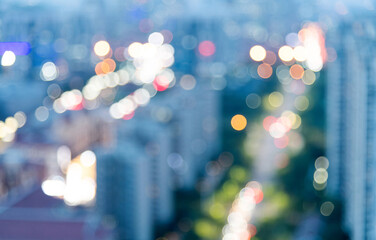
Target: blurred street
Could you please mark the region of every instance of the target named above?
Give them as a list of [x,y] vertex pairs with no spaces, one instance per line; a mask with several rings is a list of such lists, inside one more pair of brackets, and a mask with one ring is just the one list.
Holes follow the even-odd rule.
[[376,239],[376,153],[374,149],[376,129],[376,83],[373,78],[376,67],[374,57],[376,50],[373,43],[376,38],[375,2],[344,0],[334,1],[223,0],[217,1],[135,0],[91,1],[4,0],[0,7],[0,239],[9,240],[195,240],[269,240]]

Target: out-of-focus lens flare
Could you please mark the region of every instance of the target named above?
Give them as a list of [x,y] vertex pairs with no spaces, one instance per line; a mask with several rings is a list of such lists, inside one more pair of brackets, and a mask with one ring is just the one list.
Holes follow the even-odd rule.
[[271,65],[275,64],[275,63],[277,59],[276,54],[274,52],[270,51],[266,51],[266,56],[263,60],[264,63]]
[[45,62],[47,63],[43,64],[41,71],[41,78],[45,81],[50,81],[54,80],[58,77],[59,71],[58,73],[58,68],[56,66],[53,62]]
[[71,206],[84,205],[91,204],[95,197],[96,193],[96,155],[91,151],[89,150],[84,152],[72,160],[67,167],[66,174],[65,187],[62,198],[63,197],[66,204]]
[[289,143],[289,137],[286,135],[284,135],[280,138],[275,138],[274,141],[275,146],[280,149],[283,149],[287,147]]
[[327,201],[323,203],[320,208],[320,213],[324,216],[330,216],[332,213],[335,207],[333,203],[329,201]]
[[328,174],[326,170],[327,169],[320,168],[316,170],[314,174],[314,181],[318,183],[318,184],[322,184],[326,182],[328,178]]
[[155,33],[150,34],[148,38],[148,42],[155,45],[162,45],[164,41],[164,37],[161,33],[157,32],[153,32]]
[[307,97],[305,96],[299,96],[295,99],[294,104],[297,110],[301,111],[305,111],[309,106],[309,101]]
[[132,113],[126,114],[122,117],[122,119],[127,120],[129,120],[133,118],[135,113],[133,111]]
[[185,75],[181,77],[180,81],[180,85],[183,89],[187,90],[191,90],[195,87],[196,83],[196,79],[191,75]]
[[223,236],[222,240],[243,239],[250,239],[255,234],[257,230],[254,226],[250,227],[249,223],[253,214],[256,204],[260,203],[263,199],[264,195],[262,191],[261,186],[258,182],[252,181],[247,184],[239,193],[233,203],[228,216],[227,220],[227,224],[223,227],[222,232]]
[[277,121],[277,122],[271,124],[269,128],[269,132],[272,137],[275,138],[279,138],[283,137],[285,133],[286,133],[288,129],[281,123]]
[[103,61],[98,63],[95,68],[95,71],[97,75],[111,73],[109,72],[114,72],[116,68],[116,64],[114,60],[110,59],[104,59]]
[[304,73],[304,68],[298,64],[295,64],[290,67],[290,74],[293,79],[301,79],[303,77]]
[[1,65],[3,66],[7,66],[5,67],[11,66],[15,63],[16,59],[16,55],[11,51],[5,51],[1,59]]
[[258,108],[261,104],[261,100],[260,96],[254,93],[249,94],[246,98],[246,103],[249,108],[254,109]]
[[283,46],[279,49],[278,54],[281,60],[285,62],[289,62],[293,60],[293,50],[290,46],[284,45],[286,46]]
[[67,110],[75,111],[80,110],[83,108],[83,98],[82,94],[79,90],[75,89],[73,89],[73,90],[65,92],[59,98],[55,100],[53,106],[54,110],[58,113],[62,113],[66,111]]
[[327,54],[325,46],[325,39],[324,34],[322,30],[318,24],[312,23],[307,23],[304,28],[299,31],[298,35],[301,42],[302,42],[305,49],[306,57],[306,64],[309,69],[316,72],[321,70],[323,66],[327,59]]
[[143,53],[143,46],[142,44],[138,42],[135,42],[131,44],[128,47],[128,52],[131,57],[136,58],[140,57]]
[[18,124],[19,129],[20,128],[24,126],[26,122],[27,118],[25,113],[21,111],[17,112],[16,112],[14,116],[14,117],[16,120]]
[[157,76],[153,82],[153,85],[157,91],[164,91],[168,88],[170,83],[169,79],[164,76]]
[[199,52],[202,56],[207,57],[211,56],[215,53],[216,49],[215,44],[213,42],[209,41],[204,41],[200,43],[198,47]]
[[6,127],[7,127],[9,132],[11,133],[15,133],[19,126],[18,127],[18,123],[17,120],[13,117],[9,117],[7,119],[6,117],[5,123]]
[[263,61],[267,55],[265,48],[259,45],[254,45],[250,50],[249,54],[252,60],[257,61]]
[[298,46],[293,49],[293,57],[294,57],[296,61],[301,62],[305,61],[306,59],[306,51],[304,47],[302,46]]
[[280,119],[283,119],[282,122],[288,122],[289,126],[289,128],[292,128],[295,123],[296,123],[297,119],[297,115],[291,111],[284,111],[282,114]]
[[316,77],[315,73],[311,70],[307,69],[307,71],[306,69],[302,78],[303,83],[307,85],[311,85],[316,81]]
[[96,42],[94,46],[94,52],[97,56],[102,57],[106,56],[109,52],[110,52],[111,48],[108,42],[104,40],[103,40]]
[[326,157],[320,156],[322,157],[318,157],[315,162],[315,168],[317,169],[322,168],[326,170],[327,168],[328,170],[329,165],[329,161]]
[[88,150],[84,152],[80,155],[80,161],[83,166],[88,167],[92,166],[96,161],[96,157],[94,153],[95,152],[93,152],[89,150]]
[[276,108],[281,106],[283,103],[284,99],[283,95],[279,92],[274,92],[270,94],[268,98],[269,102],[271,106]]
[[276,120],[278,119],[273,116],[268,116],[264,118],[263,122],[263,126],[266,131],[269,131],[270,126],[275,122],[278,121]]
[[49,112],[48,108],[44,107],[45,106],[42,106],[38,107],[35,111],[35,116],[38,121],[43,122],[47,120],[49,116]]
[[244,129],[247,125],[247,120],[243,115],[239,114],[238,114],[234,116],[233,116],[231,120],[231,125],[235,130],[240,131]]
[[273,72],[273,71],[272,67],[269,64],[263,63],[259,65],[257,69],[257,72],[260,77],[264,79],[270,78]]
[[43,192],[47,195],[49,196],[61,198],[64,196],[65,190],[65,186],[66,188],[65,182],[63,178],[59,176],[55,176],[48,179],[43,182],[41,187]]

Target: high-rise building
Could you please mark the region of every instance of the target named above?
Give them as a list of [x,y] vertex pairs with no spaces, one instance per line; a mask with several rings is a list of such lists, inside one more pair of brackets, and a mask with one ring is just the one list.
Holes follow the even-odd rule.
[[112,149],[100,149],[96,150],[97,158],[97,207],[100,213],[113,218],[117,225],[118,239],[152,239],[153,224],[152,213],[152,203],[150,193],[150,160],[145,154],[143,149],[137,144],[131,141],[125,142],[121,141]]
[[[329,193],[335,195],[344,201],[344,214],[343,225],[350,235],[351,239],[355,240],[376,238],[376,159],[375,143],[376,129],[376,82],[374,78],[376,67],[376,62],[374,56],[376,48],[373,43],[376,38],[376,26],[374,17],[367,17],[368,12],[362,11],[349,15],[339,22],[336,28],[328,32],[327,38],[329,45],[336,46],[337,60],[327,65],[327,155],[330,163],[329,170],[328,187]],[[356,18],[361,14],[362,18]]]
[[168,165],[168,157],[171,152],[172,138],[171,129],[166,125],[144,117],[143,112],[139,112],[139,114],[133,119],[119,123],[118,128],[118,137],[119,141],[129,142],[133,142],[139,145],[139,146],[147,156],[149,160],[149,166],[145,171],[150,170],[148,171],[150,183],[148,183],[150,197],[152,202],[152,211],[153,219],[157,225],[163,225],[169,224],[173,220],[174,204],[173,196],[174,184],[172,180],[172,170]]

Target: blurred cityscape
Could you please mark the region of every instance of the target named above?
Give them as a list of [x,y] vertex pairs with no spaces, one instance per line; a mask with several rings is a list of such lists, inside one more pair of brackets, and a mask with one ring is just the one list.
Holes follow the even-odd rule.
[[113,0],[109,1],[95,0],[1,0],[0,10],[0,240],[191,240],[195,239],[216,240],[269,240],[376,239],[376,149],[376,81],[372,80],[376,69],[374,42],[376,38],[375,0],[306,1],[248,0]]

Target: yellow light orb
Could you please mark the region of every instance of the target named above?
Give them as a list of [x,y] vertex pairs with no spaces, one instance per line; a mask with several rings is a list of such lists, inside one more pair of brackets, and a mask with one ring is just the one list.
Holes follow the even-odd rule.
[[142,56],[144,51],[144,47],[143,47],[144,45],[138,42],[133,42],[133,43],[129,45],[128,50],[129,55],[134,58],[138,58]]
[[98,56],[102,57],[107,55],[110,51],[111,48],[110,47],[109,43],[106,41],[102,40],[95,43],[94,48],[94,53]]
[[251,48],[249,53],[252,60],[257,61],[262,61],[264,60],[266,56],[266,52],[265,48],[259,45],[256,45]]
[[274,92],[270,94],[268,98],[269,102],[270,105],[275,108],[279,107],[283,104],[284,98],[284,96],[279,92]]
[[289,62],[289,61],[293,60],[293,50],[290,46],[284,45],[286,46],[283,46],[279,49],[278,54],[281,60],[285,62]]
[[295,121],[292,126],[291,128],[294,129],[298,129],[301,125],[301,117],[297,114],[295,114]]
[[9,117],[5,120],[5,124],[8,128],[11,133],[17,132],[16,131],[18,128],[18,124],[17,120],[13,117]]
[[305,96],[299,96],[295,99],[294,104],[296,109],[300,111],[305,111],[309,106],[309,101],[307,97]]
[[294,57],[296,61],[302,62],[306,60],[306,49],[302,46],[298,46],[294,48],[293,53],[293,57]]
[[240,131],[244,129],[245,129],[246,125],[247,125],[247,121],[245,117],[243,115],[239,114],[238,114],[234,116],[233,116],[231,120],[231,125],[235,130]]
[[316,77],[315,73],[311,70],[309,70],[309,69],[305,71],[302,79],[303,83],[307,85],[311,85],[316,81]]

